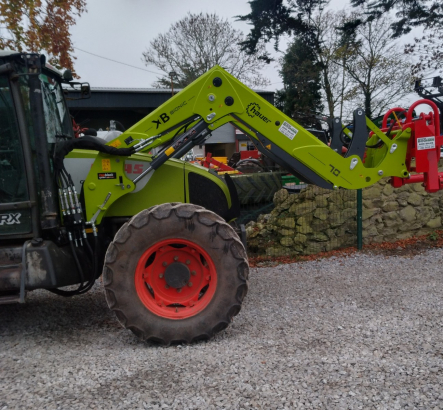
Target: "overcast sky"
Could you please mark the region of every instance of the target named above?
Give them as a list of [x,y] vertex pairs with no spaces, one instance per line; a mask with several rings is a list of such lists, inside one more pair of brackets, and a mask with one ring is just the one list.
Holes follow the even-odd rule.
[[[250,30],[250,26],[244,22],[235,21],[234,16],[248,14],[251,8],[246,0],[88,0],[88,12],[83,14],[72,29],[72,38],[77,59],[75,63],[76,72],[80,75],[82,81],[88,81],[92,87],[116,87],[147,88],[151,87],[156,78],[156,74],[129,67],[99,58],[87,53],[91,53],[155,72],[160,72],[155,66],[145,66],[142,60],[142,52],[146,50],[150,41],[160,33],[165,33],[171,25],[185,16],[188,12],[197,13],[201,12],[216,13],[232,22],[233,27],[242,30],[246,35]],[[271,90],[283,88],[276,63],[272,63],[262,72],[273,83],[266,89]],[[338,9],[342,9],[349,3],[345,0],[332,0],[331,7]],[[272,45],[268,45],[269,51],[273,49]],[[281,48],[285,49],[283,41]]]

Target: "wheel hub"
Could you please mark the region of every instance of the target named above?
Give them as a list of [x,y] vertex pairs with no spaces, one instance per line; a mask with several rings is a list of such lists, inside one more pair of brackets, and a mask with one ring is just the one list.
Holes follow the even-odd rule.
[[176,289],[184,287],[189,282],[190,278],[190,271],[186,265],[182,263],[172,263],[166,268],[165,273],[165,280],[167,284],[171,287]]

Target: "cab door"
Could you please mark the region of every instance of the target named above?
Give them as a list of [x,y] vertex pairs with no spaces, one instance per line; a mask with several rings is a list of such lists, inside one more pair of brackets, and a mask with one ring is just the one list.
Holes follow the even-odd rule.
[[[26,166],[23,144],[24,140],[21,129],[26,133],[26,124],[19,125],[20,112],[23,114],[18,86],[10,82],[8,76],[4,75],[0,77],[0,239],[11,238],[24,238],[34,236],[36,228],[32,221],[32,208],[36,206],[36,201],[30,201],[28,176],[33,174],[31,165]],[[22,123],[26,120],[23,115]]]

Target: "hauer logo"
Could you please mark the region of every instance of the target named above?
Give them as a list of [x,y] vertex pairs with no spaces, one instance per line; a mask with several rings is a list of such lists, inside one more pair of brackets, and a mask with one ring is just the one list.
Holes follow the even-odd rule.
[[267,118],[267,117],[260,113],[260,110],[261,108],[258,103],[251,103],[247,106],[246,111],[248,116],[253,117],[258,117],[264,121],[265,123],[269,123],[271,120]]
[[21,217],[21,213],[12,213],[8,214],[0,214],[0,226],[5,224],[8,225],[16,224],[20,224],[19,218]]

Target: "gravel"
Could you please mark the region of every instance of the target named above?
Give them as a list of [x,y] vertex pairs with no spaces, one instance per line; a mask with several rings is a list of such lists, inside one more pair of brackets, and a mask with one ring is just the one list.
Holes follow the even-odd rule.
[[411,257],[387,256],[361,253],[346,257],[251,269],[250,290],[241,312],[229,328],[208,342],[166,348],[140,342],[132,333],[122,328],[107,307],[100,283],[91,293],[71,299],[64,299],[43,291],[30,292],[27,304],[0,306],[0,409],[296,409],[443,409],[443,362],[442,311],[443,307],[442,250],[433,249]]

